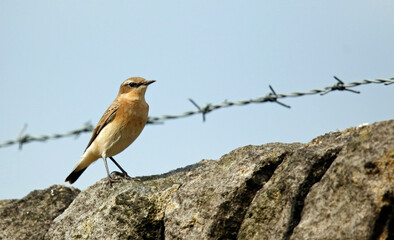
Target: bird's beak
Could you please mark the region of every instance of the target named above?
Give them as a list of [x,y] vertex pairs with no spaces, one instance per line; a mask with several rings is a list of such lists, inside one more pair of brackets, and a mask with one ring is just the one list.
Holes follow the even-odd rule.
[[146,86],[150,85],[152,83],[156,82],[156,80],[149,80],[151,81],[147,81],[143,84]]

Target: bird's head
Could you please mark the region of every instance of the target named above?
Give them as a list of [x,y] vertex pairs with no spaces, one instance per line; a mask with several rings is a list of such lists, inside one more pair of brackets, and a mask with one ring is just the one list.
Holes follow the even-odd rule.
[[148,85],[156,81],[154,80],[147,80],[141,77],[132,77],[127,79],[122,83],[120,87],[118,96],[123,95],[127,95],[128,98],[144,98],[145,93]]

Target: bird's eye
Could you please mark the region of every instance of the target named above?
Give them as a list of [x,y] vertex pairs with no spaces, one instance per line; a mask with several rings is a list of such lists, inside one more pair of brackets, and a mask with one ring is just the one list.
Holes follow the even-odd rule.
[[137,84],[132,82],[128,84],[130,85],[129,86],[132,88],[138,87],[137,86]]

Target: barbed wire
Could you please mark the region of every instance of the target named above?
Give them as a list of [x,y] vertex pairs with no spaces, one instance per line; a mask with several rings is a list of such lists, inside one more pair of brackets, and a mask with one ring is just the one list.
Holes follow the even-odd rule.
[[[371,80],[367,79],[362,81],[356,82],[345,83],[335,76],[333,77],[338,82],[331,86],[325,87],[322,89],[313,89],[309,91],[301,92],[296,92],[284,94],[277,94],[271,85],[269,85],[271,92],[264,96],[247,100],[233,101],[225,101],[219,104],[207,104],[201,107],[194,100],[190,99],[189,100],[197,109],[174,115],[165,115],[154,117],[149,117],[147,124],[153,124],[162,123],[166,120],[182,118],[188,117],[197,114],[202,114],[203,121],[205,122],[207,114],[215,110],[232,106],[241,106],[253,103],[258,103],[271,102],[276,103],[287,108],[290,108],[290,106],[278,101],[278,99],[293,97],[298,97],[319,94],[322,96],[334,91],[347,91],[358,94],[361,92],[349,88],[357,87],[357,86],[369,84],[380,84],[389,85],[394,83],[394,77],[387,79],[377,79]],[[0,148],[17,144],[19,145],[19,149],[22,149],[23,144],[36,141],[44,142],[50,139],[56,139],[71,136],[78,137],[80,134],[93,131],[94,127],[90,122],[86,122],[81,128],[64,133],[58,134],[42,135],[34,137],[24,133],[26,132],[27,125],[24,126],[17,139],[6,141],[0,144]]]

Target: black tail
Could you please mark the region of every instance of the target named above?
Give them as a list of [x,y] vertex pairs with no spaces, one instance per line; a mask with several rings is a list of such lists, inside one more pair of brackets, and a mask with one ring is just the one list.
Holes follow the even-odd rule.
[[84,168],[80,170],[75,170],[72,172],[70,174],[65,180],[65,182],[70,182],[68,183],[73,184],[80,176],[86,169],[87,168]]

